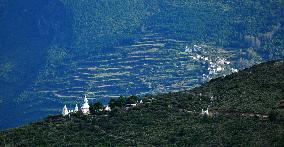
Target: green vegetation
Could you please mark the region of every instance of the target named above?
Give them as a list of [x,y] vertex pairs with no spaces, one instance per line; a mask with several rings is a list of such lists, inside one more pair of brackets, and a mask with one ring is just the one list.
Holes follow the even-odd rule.
[[204,96],[213,96],[214,109],[229,111],[251,112],[260,113],[267,113],[276,108],[279,101],[283,98],[284,92],[284,79],[283,70],[284,72],[283,60],[278,62],[270,62],[264,63],[260,65],[254,66],[239,73],[235,73],[227,76],[218,78],[213,80],[199,88],[194,89],[193,92],[197,94],[200,93]]
[[[279,26],[283,20],[283,14],[281,14],[281,10],[283,10],[283,2],[277,1],[271,1],[267,0],[263,1],[237,1],[233,2],[223,1],[214,2],[206,0],[197,1],[179,0],[167,0],[166,4],[162,5],[161,11],[149,19],[148,24],[156,30],[161,30],[166,32],[170,35],[174,35],[177,37],[183,37],[194,42],[212,43],[213,44],[225,47],[238,47],[252,46],[255,48],[262,48],[262,46],[281,36],[282,29],[284,28]],[[260,44],[256,43],[256,41],[245,39],[250,36],[255,38],[255,40],[260,40]],[[270,34],[275,37],[270,38]],[[277,47],[269,46],[273,49]],[[283,37],[281,37],[282,42],[283,42]]]
[[122,96],[121,96],[117,99],[111,99],[109,103],[110,108],[112,109],[116,107],[122,108],[121,107],[125,106],[126,102],[126,98]]
[[[277,106],[279,102],[283,98],[284,76],[283,72],[284,66],[284,61],[270,61],[225,77],[215,79],[197,88],[187,91],[166,94],[148,95],[143,99],[144,103],[126,110],[124,107],[117,107],[109,113],[107,112],[103,115],[92,115],[86,116],[79,113],[74,114],[69,117],[55,116],[51,116],[39,122],[17,128],[0,132],[0,146],[37,146],[41,145],[62,146],[135,146],[212,146],[284,146],[284,119],[283,110],[278,111]],[[241,116],[244,112],[251,113],[269,114],[269,119],[255,116]],[[203,116],[199,115],[201,109],[205,109],[209,106],[209,111],[214,112],[214,116]],[[125,97],[121,97],[116,100],[111,100],[110,105],[116,103],[124,103],[127,101]],[[128,98],[136,99],[135,95]]]
[[267,52],[273,57],[283,57],[284,53],[281,49],[283,48],[283,15],[284,5],[282,1],[275,1],[267,0],[261,1],[245,0],[233,2],[229,2],[225,0],[216,2],[205,0],[154,0],[150,2],[145,0],[105,1],[79,0],[60,0],[72,13],[74,21],[73,24],[75,40],[72,45],[79,51],[94,51],[103,49],[106,47],[110,47],[133,40],[145,32],[151,32],[158,33],[175,38],[182,38],[193,43],[205,43],[224,47],[245,48],[253,47],[254,49],[258,49],[259,53]]
[[[130,39],[137,37],[138,33],[137,31],[143,23],[155,10],[154,6],[155,2],[151,2],[143,0],[127,0],[123,1],[117,0],[111,1],[107,1],[79,0],[61,0],[67,8],[71,10],[74,16],[74,23],[73,23],[75,39],[74,46],[75,48],[80,50],[97,51],[102,49],[105,47],[111,47],[117,44],[122,40],[126,40]],[[136,31],[137,33],[133,33]]]
[[131,96],[127,98],[126,103],[127,104],[134,104],[138,102],[139,102],[139,97],[135,96]]
[[128,97],[120,96],[119,98],[115,99],[111,99],[109,103],[110,108],[113,109],[117,107],[118,108],[122,108],[129,104],[135,104],[139,103],[139,100],[142,100],[138,97],[133,95]]
[[95,115],[96,114],[100,114],[101,112],[104,108],[105,107],[101,104],[103,103],[97,102],[95,104],[91,105],[89,109],[91,114]]

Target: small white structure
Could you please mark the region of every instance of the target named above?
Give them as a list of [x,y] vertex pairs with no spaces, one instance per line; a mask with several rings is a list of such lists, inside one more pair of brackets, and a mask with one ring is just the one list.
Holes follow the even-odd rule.
[[[89,114],[90,114],[89,107],[90,109],[89,103],[88,105],[88,100],[86,96],[85,94],[84,103],[81,108],[82,113],[86,115]],[[75,113],[80,111],[79,110],[77,103],[74,110],[69,110],[69,112],[65,104],[65,106],[64,106],[62,111],[62,115],[65,116],[71,113]]]
[[133,104],[129,104],[133,107],[136,107],[137,105],[137,103]]
[[86,96],[85,94],[84,103],[81,108],[82,113],[86,115],[89,114],[90,114],[89,107],[90,109],[89,103],[88,105],[88,100]]
[[69,112],[66,105],[63,107],[62,114],[64,116],[65,116],[69,114]]
[[233,73],[238,72],[238,69],[231,68],[231,70]]
[[203,111],[205,110],[202,109],[201,115],[205,115],[209,116],[209,111],[207,107],[207,110]]
[[71,113],[79,112],[78,111],[78,107],[76,103],[76,106],[74,110],[68,110],[67,106],[65,104],[62,111],[62,115],[65,116]]
[[139,103],[142,104],[143,104],[143,101],[141,99]]
[[108,104],[104,109],[106,111],[111,111],[111,109]]
[[76,105],[74,111],[74,112],[78,112],[79,110],[77,104]]

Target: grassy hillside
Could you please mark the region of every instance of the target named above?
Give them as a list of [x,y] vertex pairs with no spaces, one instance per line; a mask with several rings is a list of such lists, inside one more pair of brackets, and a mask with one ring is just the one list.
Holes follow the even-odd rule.
[[[284,61],[270,61],[225,77],[215,79],[197,88],[187,91],[165,94],[149,95],[144,98],[144,103],[138,106],[127,110],[123,108],[114,108],[111,112],[104,115],[95,115],[85,116],[78,114],[74,114],[69,117],[55,116],[51,116],[39,122],[17,128],[0,132],[0,146],[34,146],[41,145],[68,146],[72,145],[89,146],[139,145],[172,146],[269,146],[283,146],[284,135],[283,114],[278,112],[278,116],[272,119],[270,113],[272,109],[276,112],[276,107],[278,103],[283,97],[284,75],[283,71],[284,65]],[[263,114],[270,114],[270,119],[263,118],[237,115],[230,112],[237,112],[240,114],[247,112],[255,112]],[[209,117],[199,115],[201,109],[205,109],[209,106],[210,112],[215,112],[213,116]]]

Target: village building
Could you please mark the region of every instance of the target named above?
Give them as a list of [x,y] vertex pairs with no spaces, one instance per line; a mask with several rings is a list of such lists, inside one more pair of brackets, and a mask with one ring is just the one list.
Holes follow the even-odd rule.
[[143,104],[143,100],[139,100],[141,101],[136,101],[136,103],[132,104],[126,104],[125,107],[126,109],[130,109],[129,108],[138,106],[139,104]]
[[111,109],[108,104],[104,109],[106,111],[111,111]]
[[209,116],[210,115],[209,112],[208,107],[207,110],[203,111],[205,110],[202,109],[201,115],[204,115]]

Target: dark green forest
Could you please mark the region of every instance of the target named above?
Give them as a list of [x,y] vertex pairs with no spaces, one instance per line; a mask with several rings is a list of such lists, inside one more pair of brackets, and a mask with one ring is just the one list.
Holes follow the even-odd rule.
[[[64,117],[59,115],[55,116],[49,116],[41,121],[20,127],[0,132],[0,146],[36,146],[40,145],[57,146],[280,146],[284,146],[284,122],[284,115],[283,110],[278,109],[279,102],[283,99],[284,91],[284,61],[270,61],[221,78],[214,79],[200,87],[185,91],[164,94],[148,95],[143,98],[144,103],[132,108],[126,109],[120,102],[126,103],[125,98],[116,99],[117,103],[112,106],[112,111],[98,114],[87,115],[83,115],[79,113]],[[201,109],[205,109],[208,107],[213,114],[209,116],[204,116],[200,115]],[[132,96],[128,98],[128,103],[132,100],[136,101],[139,97]],[[246,113],[255,114],[261,114],[261,116],[253,115],[241,115]]]
[[[136,36],[146,31],[158,32],[177,38],[183,38],[192,42],[198,42],[212,44],[219,46],[232,48],[253,47],[267,53],[272,54],[276,57],[283,57],[283,51],[280,49],[283,48],[283,12],[284,4],[282,0],[274,1],[269,0],[261,1],[236,1],[232,2],[226,1],[197,0],[199,1],[179,0],[168,0],[162,1],[158,0],[148,1],[128,1],[93,1],[89,0],[79,1],[74,1],[62,0],[65,6],[71,10],[73,15],[74,41],[76,48],[91,49],[96,49],[100,46],[110,46],[114,43],[119,43],[125,39],[132,40]],[[104,40],[110,38],[111,42]]]

